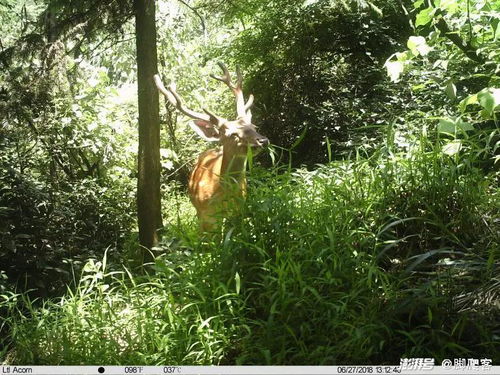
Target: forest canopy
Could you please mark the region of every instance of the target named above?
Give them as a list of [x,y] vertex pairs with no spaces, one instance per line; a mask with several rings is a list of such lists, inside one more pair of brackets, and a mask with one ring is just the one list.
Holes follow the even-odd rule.
[[[0,361],[7,364],[91,364],[280,365],[399,364],[402,357],[434,358],[438,366],[444,358],[487,358],[498,364],[500,276],[500,135],[500,0],[134,0],[96,1],[74,0],[0,0]],[[271,144],[258,153],[245,148],[243,174],[247,186],[237,209],[223,211],[214,236],[200,230],[189,178],[203,151],[215,147],[197,136],[185,107],[222,126],[246,114],[234,108],[239,67],[245,101],[253,93],[251,124]],[[173,105],[154,87],[154,73],[187,105]],[[224,65],[233,78],[233,87],[219,75]]]

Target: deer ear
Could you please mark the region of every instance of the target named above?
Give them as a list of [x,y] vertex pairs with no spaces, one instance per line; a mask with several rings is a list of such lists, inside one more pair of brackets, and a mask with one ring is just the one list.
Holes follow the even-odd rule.
[[211,142],[215,142],[220,140],[220,134],[218,130],[215,125],[211,122],[202,120],[195,120],[189,123],[192,129],[203,139]]

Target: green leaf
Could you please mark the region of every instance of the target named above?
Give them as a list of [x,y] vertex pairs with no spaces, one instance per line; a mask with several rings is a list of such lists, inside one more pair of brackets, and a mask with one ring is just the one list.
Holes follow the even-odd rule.
[[370,7],[378,16],[382,17],[383,15],[383,13],[381,9],[371,2],[369,1],[367,2]]
[[439,119],[439,123],[437,128],[438,132],[443,133],[449,134],[456,135],[457,132],[464,132],[474,130],[474,127],[470,123],[461,121],[460,119],[455,120],[446,118]]
[[414,56],[411,51],[404,51],[406,52],[396,53],[395,55],[398,61],[404,62],[408,62],[413,59]]
[[414,5],[414,9],[417,9],[423,4],[424,0],[418,0],[416,1],[415,1]]
[[500,38],[500,29],[499,25],[500,21],[497,17],[496,19],[492,20],[491,25],[493,29],[493,32],[494,38],[493,38],[495,41]]
[[447,85],[446,84],[445,92],[448,97],[452,100],[455,100],[456,98],[456,87],[452,81],[449,81]]
[[491,115],[496,108],[496,107],[500,105],[500,89],[492,88],[487,89],[483,90],[477,94],[478,100],[481,106]]
[[490,112],[485,109],[483,109],[480,111],[480,115],[483,120],[487,120],[491,119],[492,115]]
[[277,153],[275,149],[271,146],[268,149],[271,160],[273,167],[276,163],[276,155]]
[[248,146],[247,149],[247,163],[249,170],[252,170],[253,168],[253,154],[252,150],[250,146]]
[[462,145],[461,141],[457,140],[450,142],[443,146],[442,151],[443,153],[447,155],[452,156],[456,154],[461,150],[462,146]]
[[458,119],[455,125],[457,131],[465,132],[474,130],[474,128],[470,123],[459,120]]
[[418,84],[411,87],[412,91],[413,91],[417,92],[422,90],[425,89],[426,85],[425,83],[420,83],[422,84]]
[[439,122],[437,129],[439,133],[445,133],[454,134],[455,132],[455,123],[453,120],[447,119],[440,119]]
[[292,150],[300,144],[304,138],[307,132],[308,128],[307,123],[299,137],[297,138],[290,148],[290,152]]
[[493,96],[490,92],[486,91],[487,92],[482,92],[478,94],[478,99],[480,104],[488,113],[492,112],[495,105],[495,101]]
[[422,26],[426,25],[432,20],[435,9],[431,7],[428,7],[417,14],[415,23],[415,27]]
[[328,137],[326,137],[326,141],[328,157],[328,161],[331,162],[332,160],[332,154],[331,145]]
[[464,99],[460,102],[459,107],[460,111],[463,112],[465,111],[467,106],[471,104],[476,104],[478,103],[478,99],[477,94],[473,94]]
[[457,0],[441,0],[439,6],[440,8],[444,10],[449,14],[455,13],[459,8],[458,5]]
[[439,59],[433,64],[432,68],[434,69],[438,67],[440,67],[445,70],[449,69],[448,68],[449,62],[449,60],[445,60]]
[[235,277],[236,290],[236,294],[239,294],[240,293],[241,281],[240,276],[238,272],[236,272]]

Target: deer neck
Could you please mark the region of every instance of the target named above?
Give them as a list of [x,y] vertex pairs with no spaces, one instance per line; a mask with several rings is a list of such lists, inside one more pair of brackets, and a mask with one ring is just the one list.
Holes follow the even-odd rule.
[[223,156],[222,158],[221,173],[222,178],[239,183],[245,179],[245,175],[247,158],[246,147],[244,148],[234,145],[228,144],[224,144],[222,148],[222,152]]

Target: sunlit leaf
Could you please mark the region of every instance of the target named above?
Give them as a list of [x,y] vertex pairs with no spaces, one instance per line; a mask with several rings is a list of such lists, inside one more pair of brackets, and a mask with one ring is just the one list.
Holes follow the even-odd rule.
[[493,88],[489,88],[482,91],[477,94],[478,100],[481,106],[485,109],[487,113],[492,114],[495,109],[500,103],[500,89]]
[[427,45],[425,38],[420,36],[410,36],[407,42],[407,46],[415,56],[421,55],[424,56],[428,54],[431,50],[431,47]]
[[404,63],[400,61],[386,61],[385,66],[387,70],[388,74],[392,82],[398,82],[401,74],[403,73],[404,69]]
[[304,138],[307,132],[308,128],[308,126],[306,125],[303,130],[299,137],[297,138],[290,148],[290,150],[292,150],[300,144]]
[[499,106],[500,104],[500,89],[498,88],[491,88],[490,90],[494,98],[495,104],[495,108]]
[[414,2],[414,8],[417,9],[423,4],[424,0],[418,0]]
[[491,25],[493,30],[494,40],[496,40],[500,38],[500,29],[499,25],[500,23],[500,19],[496,18],[497,19],[492,20]]
[[449,60],[444,60],[438,59],[438,61],[437,59],[433,65],[433,69],[440,67],[447,71],[448,68]]
[[441,0],[439,6],[440,8],[444,10],[449,14],[455,13],[459,8],[458,7],[458,2],[455,0]]
[[238,272],[236,272],[235,277],[236,290],[236,294],[239,294],[240,293],[241,281],[240,276]]
[[303,7],[307,7],[314,4],[318,2],[320,0],[305,0],[303,4]]
[[99,284],[98,287],[99,291],[102,293],[109,289],[109,284]]
[[456,154],[461,150],[462,146],[462,145],[461,141],[457,140],[450,142],[443,146],[442,151],[443,153],[448,155],[451,156]]
[[480,0],[476,2],[475,7],[477,10],[481,10],[487,6],[488,5],[488,1],[484,0]]
[[268,149],[269,151],[269,155],[271,159],[272,165],[274,166],[276,162],[276,151],[271,145]]
[[471,104],[476,104],[478,103],[478,99],[477,94],[473,94],[462,100],[459,105],[459,109],[463,112],[464,112],[467,106]]
[[211,317],[210,317],[202,321],[198,328],[198,330],[200,330],[206,327],[210,327],[209,326],[210,321],[214,319],[215,318],[217,317],[213,316]]
[[445,92],[448,97],[453,100],[456,99],[456,87],[452,81],[449,81],[447,85],[446,84]]
[[427,25],[432,19],[434,17],[432,17],[435,11],[435,9],[431,7],[429,7],[419,12],[417,16],[416,15],[415,27]]
[[481,106],[488,112],[492,112],[494,107],[494,97],[488,92],[483,92],[478,94],[478,99]]
[[420,83],[422,84],[418,84],[411,87],[412,90],[416,92],[420,91],[424,89],[425,89],[426,85],[425,83]]
[[396,53],[395,55],[398,61],[403,62],[409,62],[415,55],[410,51],[404,51],[406,52]]

